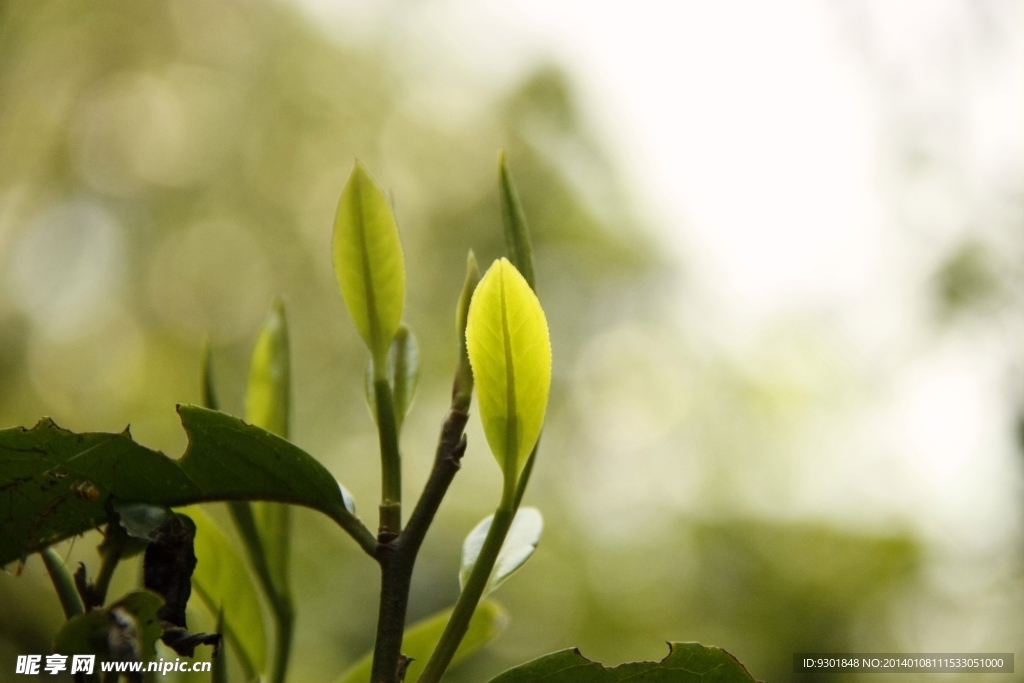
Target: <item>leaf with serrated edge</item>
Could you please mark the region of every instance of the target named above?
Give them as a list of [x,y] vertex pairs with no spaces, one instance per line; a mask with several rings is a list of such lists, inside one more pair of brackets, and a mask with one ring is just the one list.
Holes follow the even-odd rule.
[[190,517],[196,525],[195,548],[197,564],[192,576],[192,583],[197,593],[213,614],[223,609],[225,635],[234,647],[247,678],[255,678],[252,674],[265,672],[267,659],[265,631],[259,599],[247,566],[219,525],[198,506],[190,506],[179,511]]
[[321,511],[348,529],[354,522],[337,480],[315,459],[288,441],[228,415],[194,406],[179,406],[178,411],[189,438],[189,448],[179,461],[135,443],[128,432],[74,434],[45,419],[32,429],[16,428],[0,430],[0,566],[71,536],[81,533],[107,522],[106,503],[137,503],[173,507],[208,501],[263,500],[301,505]]
[[477,391],[481,418],[488,443],[505,475],[518,476],[538,438],[544,420],[551,378],[551,352],[547,322],[539,301],[523,277],[507,259],[503,258],[493,264],[477,286],[470,305],[467,329],[467,343]]
[[[543,518],[539,510],[533,507],[523,507],[518,510],[501,549],[484,592],[485,596],[496,589],[531,557],[539,542],[543,529]],[[490,515],[479,523],[464,540],[461,566],[459,575],[460,587],[464,587],[476,561],[491,526],[494,515]]]
[[343,190],[336,213],[333,241],[333,258],[335,271],[344,300],[360,334],[383,372],[383,364],[389,347],[401,320],[404,305],[405,283],[404,259],[396,222],[390,205],[383,192],[357,161]]
[[[404,633],[402,648],[403,654],[413,659],[406,672],[406,681],[416,681],[437,644],[453,610],[446,609],[409,626]],[[469,628],[454,657],[451,666],[455,666],[494,640],[504,629],[508,622],[507,613],[500,604],[491,599],[480,603],[473,615]],[[369,652],[339,678],[338,683],[364,683],[371,678],[372,652]]]
[[609,668],[587,659],[576,649],[563,650],[544,656],[509,670],[492,679],[489,683],[623,683],[627,681],[643,681],[651,683],[755,683],[753,677],[731,654],[717,647],[709,647],[696,643],[674,643],[669,643],[670,653],[660,662],[632,662]]

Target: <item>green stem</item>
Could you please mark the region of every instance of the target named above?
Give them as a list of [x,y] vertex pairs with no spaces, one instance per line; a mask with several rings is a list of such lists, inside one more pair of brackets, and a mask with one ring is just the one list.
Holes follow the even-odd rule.
[[470,621],[483,594],[499,553],[519,507],[531,474],[540,442],[539,437],[514,488],[506,485],[499,508],[495,513],[492,524],[469,578],[457,602],[452,615],[439,641],[417,683],[437,683],[446,671],[468,629]]
[[[223,646],[216,656],[212,664],[211,683],[228,683],[227,660],[227,651]],[[225,629],[223,605],[221,605],[218,611],[216,633],[225,633]],[[252,678],[251,674],[248,678]]]
[[360,518],[354,515],[342,506],[331,514],[332,519],[358,543],[359,546],[371,557],[376,557],[377,545],[377,538],[369,528],[364,524]]
[[377,413],[377,419],[382,469],[382,502],[380,508],[380,525],[379,534],[398,535],[401,531],[401,505],[402,501],[401,460],[391,387],[386,378],[379,376],[374,379]]
[[294,608],[290,596],[285,595],[275,592],[270,604],[275,617],[275,659],[270,682],[275,683],[281,683],[285,681],[293,641],[294,629]]
[[530,478],[534,464],[536,455],[540,445],[541,435],[539,435],[536,443],[519,477],[516,487],[513,505],[513,510],[518,510]]
[[396,683],[402,679],[406,661],[402,659],[401,650],[412,575],[418,553],[436,513],[450,485],[458,471],[466,446],[466,440],[463,433],[468,417],[466,413],[452,408],[443,424],[435,456],[434,466],[422,493],[410,517],[408,525],[398,537],[379,546],[377,558],[381,565],[382,574],[380,604],[371,675],[373,683]]
[[110,546],[103,555],[100,568],[93,589],[93,594],[98,606],[102,606],[105,602],[111,580],[120,561],[127,542],[127,538],[123,531],[119,529],[117,534],[113,536]]
[[62,558],[52,548],[47,547],[40,553],[58,596],[67,620],[84,613],[84,606],[81,598],[75,586],[73,579]]
[[515,516],[515,511],[512,506],[513,501],[506,492],[494,515],[491,526],[472,571],[462,591],[438,644],[427,663],[417,683],[439,683],[448,667],[468,629],[472,617],[485,589],[498,556]]

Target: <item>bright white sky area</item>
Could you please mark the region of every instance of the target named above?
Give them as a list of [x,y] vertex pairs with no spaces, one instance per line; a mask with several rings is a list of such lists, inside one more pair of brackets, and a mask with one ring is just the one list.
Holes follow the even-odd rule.
[[[300,0],[325,26],[350,40],[390,33],[394,49],[414,57],[443,117],[475,106],[445,83],[464,82],[495,93],[537,63],[555,61],[575,77],[593,125],[621,168],[640,210],[687,267],[690,297],[696,291],[711,334],[738,351],[763,327],[794,311],[810,310],[832,317],[837,331],[882,383],[877,400],[814,476],[821,485],[805,493],[805,507],[870,518],[905,515],[938,542],[989,549],[1018,533],[1020,476],[1011,430],[1011,367],[1019,365],[1019,328],[930,337],[923,322],[927,279],[939,261],[978,224],[999,183],[1020,183],[1022,159],[1022,3],[1018,0],[803,0],[582,2],[566,0],[453,0],[371,3]],[[924,147],[941,171],[911,178],[901,171],[902,145]],[[918,134],[918,123],[939,132]]]

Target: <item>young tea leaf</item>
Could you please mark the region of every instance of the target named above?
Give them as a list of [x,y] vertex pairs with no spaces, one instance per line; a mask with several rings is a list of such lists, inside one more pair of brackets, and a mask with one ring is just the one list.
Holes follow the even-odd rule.
[[[409,626],[405,631],[402,644],[402,653],[413,659],[406,671],[405,681],[416,681],[437,644],[452,612],[450,607]],[[492,599],[480,603],[473,615],[469,628],[452,661],[453,667],[493,641],[507,627],[508,617],[503,607]],[[338,683],[364,683],[371,678],[372,652],[368,652],[339,678]]]
[[[497,588],[513,573],[523,566],[535,550],[543,530],[543,518],[539,510],[533,507],[523,507],[518,510],[500,551],[484,592],[484,597]],[[478,524],[470,533],[464,541],[459,579],[460,587],[464,587],[476,562],[493,521],[492,514]]]
[[480,280],[479,270],[473,251],[469,250],[467,257],[466,275],[456,309],[456,331],[459,344],[459,360],[453,388],[453,407],[463,412],[468,412],[474,387],[473,373],[468,354],[466,339],[466,332],[469,308],[473,294]]
[[567,649],[544,656],[509,670],[492,679],[489,683],[621,683],[625,681],[649,681],[653,683],[756,683],[748,671],[730,653],[715,647],[707,647],[697,643],[669,643],[670,653],[661,662],[632,662],[609,668],[587,659],[576,649]]
[[[288,329],[283,304],[278,298],[274,304],[257,338],[251,358],[246,401],[246,420],[252,424],[286,439],[289,435],[290,393],[290,355]],[[251,503],[253,517],[262,540],[261,544],[276,591],[284,595],[290,594],[289,570],[291,527],[291,512],[288,506],[277,503]]]
[[[413,401],[418,383],[420,369],[418,344],[415,336],[405,324],[399,326],[389,351],[386,369],[386,378],[392,389],[392,397],[396,427],[399,433]],[[371,358],[368,363],[365,376],[365,393],[368,406],[376,422],[377,419],[377,402],[375,384],[375,361]]]
[[251,358],[245,405],[246,421],[284,438],[289,438],[290,380],[289,339],[283,303],[276,299],[257,338]]
[[179,511],[192,518],[196,528],[194,551],[197,559],[196,567],[192,575],[193,588],[214,615],[223,609],[223,632],[234,649],[249,681],[266,671],[267,654],[265,629],[259,599],[247,566],[231,542],[215,521],[198,506],[189,506]]
[[415,335],[404,325],[400,325],[393,340],[388,360],[388,377],[392,387],[396,426],[400,434],[403,422],[412,404],[418,383],[420,370],[419,350]]
[[499,184],[501,209],[507,250],[511,261],[521,273],[531,288],[535,290],[535,279],[533,267],[532,247],[528,225],[517,191],[507,164],[505,150],[500,150],[499,155]]
[[357,161],[342,193],[336,215],[333,242],[334,267],[343,297],[356,326],[379,366],[378,371],[383,374],[386,355],[401,320],[404,305],[405,279],[404,259],[396,222],[387,198],[363,167]]
[[501,466],[507,481],[514,482],[526,461],[538,437],[544,420],[551,378],[551,352],[547,322],[538,299],[524,278],[506,258],[494,262],[477,287],[470,306],[466,333],[468,350],[477,389],[481,418],[489,446]]

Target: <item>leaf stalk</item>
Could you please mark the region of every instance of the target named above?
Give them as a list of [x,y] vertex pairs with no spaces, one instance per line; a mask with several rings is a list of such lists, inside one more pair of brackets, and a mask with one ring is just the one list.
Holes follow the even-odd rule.
[[[374,384],[377,412],[377,420],[382,468],[382,502],[380,508],[380,524],[379,535],[387,534],[396,535],[401,532],[401,505],[402,499],[401,460],[392,392],[389,382],[385,378],[375,378]],[[381,365],[375,363],[375,369]]]
[[81,597],[76,588],[70,572],[63,559],[52,547],[47,547],[40,552],[43,561],[59,599],[66,618],[70,619],[84,613],[84,606]]
[[514,493],[510,497],[507,489],[494,515],[490,529],[474,566],[456,604],[451,617],[437,645],[417,683],[439,683],[448,667],[468,629],[473,615],[485,589],[498,556],[515,516],[514,501]]

